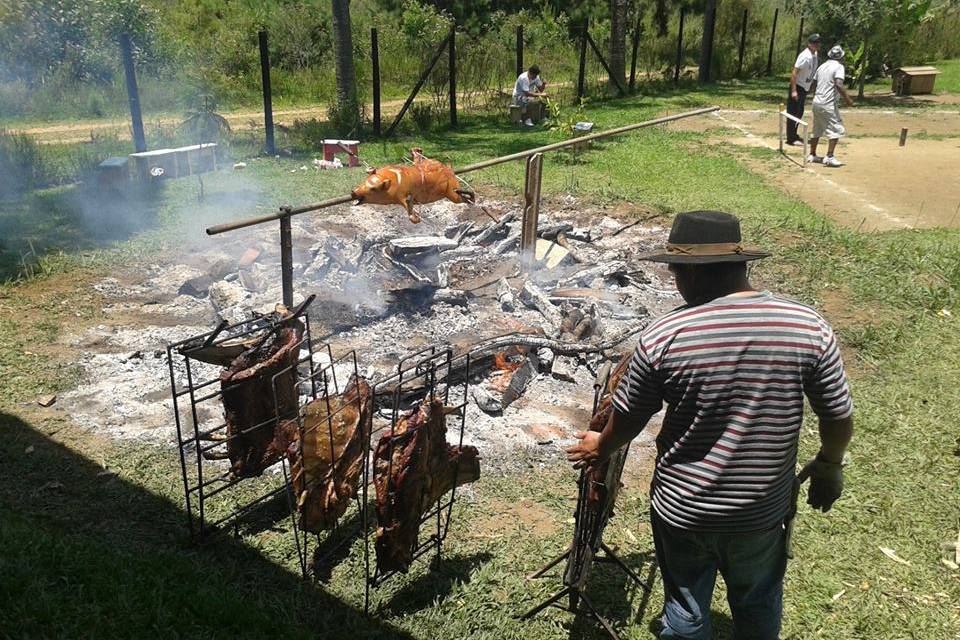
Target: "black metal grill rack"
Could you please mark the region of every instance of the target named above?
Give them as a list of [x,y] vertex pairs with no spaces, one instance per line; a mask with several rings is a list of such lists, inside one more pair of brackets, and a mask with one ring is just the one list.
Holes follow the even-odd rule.
[[[388,377],[377,381],[373,388],[375,403],[379,411],[386,414],[386,419],[375,422],[367,445],[370,452],[378,438],[395,428],[403,413],[421,402],[429,402],[431,398],[439,398],[451,412],[447,420],[447,440],[462,448],[469,402],[469,387],[472,359],[469,353],[454,358],[451,347],[428,346],[404,357],[398,363],[395,372]],[[373,470],[369,463],[364,469],[362,488],[362,504],[367,506],[362,511],[362,528],[364,536],[365,610],[369,612],[371,603],[371,590],[379,587],[396,575],[397,571],[382,572],[376,567],[371,549],[374,533],[373,528],[376,518],[372,501]],[[413,563],[433,550],[438,561],[441,557],[443,543],[447,535],[457,494],[456,485],[448,493],[438,499],[436,505],[421,516],[419,525],[421,532],[430,531],[429,536],[419,541],[412,551]],[[392,440],[389,455],[393,461]]]
[[[622,447],[611,456],[604,482],[596,482],[585,470],[581,470],[578,480],[578,496],[574,515],[575,521],[572,543],[564,552],[530,575],[531,579],[541,578],[551,569],[566,560],[561,589],[523,614],[520,619],[529,619],[548,607],[554,606],[570,612],[576,612],[582,602],[612,640],[618,640],[618,636],[609,621],[601,615],[586,593],[587,580],[594,562],[607,562],[617,565],[642,589],[649,591],[650,587],[603,542],[603,532],[612,514],[613,503],[619,490],[622,474],[629,448],[629,444]],[[611,371],[610,366],[604,366],[594,384],[595,391],[593,409],[595,416],[608,387]],[[590,505],[590,492],[599,492],[604,496],[603,505],[600,509]],[[567,605],[558,604],[566,598]]]
[[[287,484],[280,470],[280,461],[271,466],[260,476],[252,478],[234,478],[224,462],[215,458],[225,451],[227,441],[233,436],[227,436],[221,398],[220,375],[222,367],[202,361],[193,356],[199,347],[214,347],[258,336],[271,329],[274,321],[268,317],[260,317],[230,325],[222,324],[214,330],[168,345],[167,350],[172,399],[189,531],[191,536],[203,538],[214,532],[239,523],[241,519],[270,504],[287,490]],[[314,370],[314,357],[309,318],[304,313],[300,318],[306,329],[298,346],[297,366]],[[257,429],[277,419],[272,418],[248,429]],[[309,303],[309,299],[297,312],[302,311]]]

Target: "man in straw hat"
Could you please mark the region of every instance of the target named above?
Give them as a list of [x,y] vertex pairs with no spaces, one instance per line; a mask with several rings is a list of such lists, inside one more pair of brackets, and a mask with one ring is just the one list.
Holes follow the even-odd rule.
[[661,638],[712,638],[710,607],[717,571],[725,580],[736,638],[777,639],[782,613],[782,584],[788,552],[789,523],[795,508],[796,460],[805,395],[819,418],[820,451],[799,474],[811,479],[807,502],[816,509],[829,510],[842,491],[842,458],[852,435],[852,402],[838,346],[830,325],[811,307],[750,286],[746,263],[770,255],[742,245],[739,219],[718,211],[696,211],[677,215],[665,249],[644,255],[645,259],[668,264],[686,304],[654,321],[643,331],[629,367],[614,396],[614,413],[602,432],[578,432],[579,443],[566,451],[575,468],[595,466],[634,438],[666,402],[666,411],[657,441],[657,461],[651,487],[651,521],[656,552],[665,590]]

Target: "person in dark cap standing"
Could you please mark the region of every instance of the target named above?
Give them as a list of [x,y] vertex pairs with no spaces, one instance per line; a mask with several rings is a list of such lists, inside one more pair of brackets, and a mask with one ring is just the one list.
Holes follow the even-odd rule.
[[[787,113],[799,119],[803,117],[806,97],[814,81],[819,62],[818,58],[821,42],[820,34],[814,33],[809,36],[807,46],[798,54],[791,74],[787,106]],[[803,142],[797,135],[797,122],[787,118],[787,145],[802,146]]]
[[626,373],[614,394],[612,416],[602,432],[581,432],[566,454],[578,469],[596,466],[639,434],[651,417],[667,405],[657,443],[657,459],[651,487],[651,521],[656,552],[665,592],[660,638],[711,639],[710,607],[717,572],[724,578],[737,639],[778,639],[782,612],[782,584],[799,481],[795,471],[805,396],[819,419],[820,451],[798,475],[811,480],[807,503],[827,512],[843,491],[842,461],[853,430],[851,397],[836,339],[828,322],[813,308],[769,292],[755,290],[748,280],[747,263],[770,255],[743,246],[737,217],[712,210],[678,214],[665,248],[643,258],[668,264],[686,304],[652,322],[642,333]]

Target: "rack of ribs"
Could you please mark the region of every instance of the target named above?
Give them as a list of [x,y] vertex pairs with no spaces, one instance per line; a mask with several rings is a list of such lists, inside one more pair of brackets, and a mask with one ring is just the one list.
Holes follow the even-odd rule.
[[282,450],[274,445],[277,417],[294,415],[298,408],[295,365],[298,359],[305,328],[302,322],[293,317],[274,324],[261,339],[242,352],[221,372],[220,381],[227,428],[226,448],[233,476],[239,478],[259,476],[268,467],[280,459]]
[[373,398],[369,384],[361,377],[352,376],[341,395],[319,397],[306,404],[301,411],[302,430],[295,419],[284,422],[278,431],[278,447],[286,451],[291,467],[291,480],[293,485],[300,528],[309,532],[316,533],[333,528],[344,513],[357,492],[358,482],[366,460],[364,453],[370,430]]
[[380,438],[374,454],[374,481],[376,493],[376,509],[378,524],[375,543],[377,568],[384,573],[397,570],[406,571],[412,562],[422,518],[438,500],[455,487],[478,480],[480,475],[480,462],[477,448],[470,446],[458,447],[446,443],[445,407],[439,399],[431,398],[400,417],[395,426]]
[[[620,487],[619,470],[615,470],[616,479],[611,479],[611,461],[619,456],[610,457],[603,463],[591,469],[588,475],[590,480],[588,495],[588,500],[594,504],[604,503],[601,512],[611,511]],[[590,421],[588,430],[599,432],[603,430],[613,411],[613,396],[617,387],[629,368],[632,353],[627,353],[620,361],[610,375],[601,396],[595,412]]]

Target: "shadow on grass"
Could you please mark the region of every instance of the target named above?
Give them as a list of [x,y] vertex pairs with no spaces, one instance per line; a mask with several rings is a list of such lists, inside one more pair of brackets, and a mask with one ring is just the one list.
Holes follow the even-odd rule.
[[430,606],[434,601],[444,599],[456,585],[468,583],[473,570],[491,559],[492,555],[487,552],[477,552],[467,555],[454,555],[432,560],[430,570],[406,585],[390,597],[383,607],[386,615],[400,615],[417,611]]
[[293,637],[355,637],[408,638],[407,634],[374,619],[270,561],[237,539],[225,537],[201,549],[190,545],[184,531],[185,514],[177,505],[119,478],[53,440],[16,416],[0,412],[0,456],[6,462],[0,489],[0,622],[4,637]]

